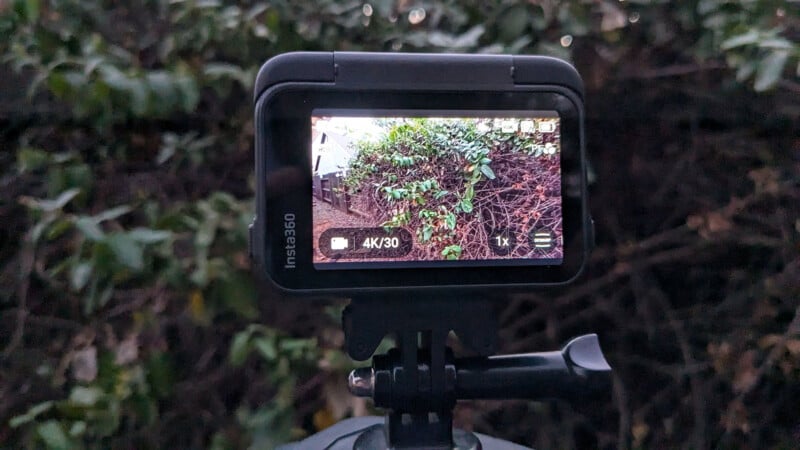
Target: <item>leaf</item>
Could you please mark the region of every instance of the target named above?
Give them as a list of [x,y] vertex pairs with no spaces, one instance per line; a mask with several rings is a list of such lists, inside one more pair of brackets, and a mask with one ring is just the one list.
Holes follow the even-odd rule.
[[429,241],[431,238],[433,233],[433,229],[430,225],[425,225],[423,228],[423,232],[422,241],[425,242]]
[[120,411],[121,407],[118,400],[113,398],[108,403],[108,407],[104,409],[102,414],[97,415],[92,427],[93,434],[97,437],[104,437],[113,435],[118,429],[120,425]]
[[336,418],[329,408],[323,407],[315,412],[312,417],[313,423],[316,430],[323,430],[333,425],[337,422]]
[[790,41],[784,38],[769,38],[771,39],[766,39],[759,42],[759,48],[767,48],[777,50],[791,50],[794,48],[794,44]]
[[456,223],[456,217],[454,214],[450,213],[445,217],[445,223],[448,228],[448,229],[453,230],[455,229]]
[[757,43],[759,39],[760,35],[758,31],[754,29],[752,29],[747,32],[730,38],[724,41],[720,45],[721,50],[729,50],[734,48]]
[[19,0],[15,2],[15,12],[22,18],[29,23],[33,23],[38,19],[40,11],[40,0]]
[[234,444],[232,443],[223,431],[216,431],[212,437],[208,449],[211,450],[229,450],[235,448]]
[[147,86],[143,80],[136,78],[130,79],[126,90],[129,97],[131,112],[137,116],[145,116],[148,112],[150,104],[149,94]]
[[78,437],[84,434],[87,428],[86,421],[75,421],[70,428],[69,435],[73,437]]
[[99,226],[95,218],[83,216],[78,218],[75,222],[75,227],[88,239],[95,242],[103,240],[105,238],[105,234]]
[[754,88],[757,92],[763,92],[773,87],[780,79],[789,56],[789,51],[785,50],[774,50],[760,63],[755,77]]
[[207,248],[202,248],[198,248],[195,260],[195,269],[190,276],[190,281],[194,284],[200,287],[206,287],[209,281],[209,265],[208,252]]
[[312,349],[316,346],[316,340],[313,338],[285,338],[280,341],[280,347],[283,351],[287,352],[291,352],[297,354]]
[[47,447],[51,449],[66,450],[70,447],[70,443],[64,430],[60,423],[54,420],[50,420],[39,425],[36,430],[37,435],[42,439]]
[[481,165],[480,168],[481,172],[488,178],[493,181],[496,177],[496,176],[492,169],[487,165]]
[[137,227],[127,233],[129,236],[136,241],[145,244],[151,244],[164,241],[172,237],[172,233],[168,231]]
[[441,255],[445,257],[448,260],[456,260],[460,258],[462,251],[462,247],[458,245],[451,245],[446,247],[446,248],[442,250]]
[[275,360],[278,355],[277,347],[276,347],[274,338],[266,337],[259,337],[253,340],[253,345],[266,360],[271,361]]
[[141,245],[126,233],[115,233],[107,237],[105,241],[118,261],[125,266],[136,271],[142,270],[144,265],[143,256],[143,250]]
[[157,403],[154,399],[147,395],[142,395],[136,394],[131,397],[129,405],[133,416],[137,418],[137,423],[147,426],[154,424],[158,414],[158,408]]
[[61,209],[80,193],[80,189],[74,188],[63,192],[55,199],[35,199],[28,197],[21,198],[21,202],[32,209],[39,210],[45,212],[53,212]]
[[50,410],[54,405],[53,401],[46,401],[35,405],[28,409],[28,411],[24,414],[12,417],[8,423],[10,428],[16,428],[22,425],[29,423],[34,420],[41,414]]
[[106,210],[91,217],[98,223],[109,220],[115,219],[131,211],[130,207],[126,205],[122,205]]
[[523,3],[519,3],[512,6],[502,13],[498,21],[499,29],[499,37],[502,41],[509,42],[518,38],[526,34],[526,30],[531,24],[529,5]]
[[221,2],[220,2],[216,0],[200,0],[196,2],[195,6],[199,9],[215,9],[221,6]]
[[91,262],[81,262],[81,263],[74,265],[71,270],[70,277],[70,284],[74,291],[81,291],[87,284],[90,278],[94,268]]
[[195,109],[200,98],[199,89],[195,80],[189,76],[178,76],[175,83],[180,94],[182,111],[191,112]]
[[95,405],[102,397],[105,393],[98,387],[91,387],[75,386],[69,396],[69,401],[80,407],[90,407]]
[[147,74],[145,78],[146,83],[150,90],[156,101],[158,111],[162,113],[173,110],[180,100],[180,93],[177,86],[174,82],[172,74],[165,71],[155,71]]
[[136,83],[133,78],[122,72],[120,69],[113,65],[109,64],[102,64],[97,67],[97,71],[100,75],[100,77],[107,87],[114,91],[129,95],[132,90],[136,89]]
[[101,307],[105,306],[111,298],[113,294],[114,290],[114,283],[108,283],[99,293],[96,297],[96,304]]
[[258,317],[259,312],[256,303],[257,297],[254,284],[250,277],[237,271],[224,279],[219,281],[218,288],[215,293],[221,304],[244,318],[252,320]]
[[202,291],[199,289],[193,289],[190,294],[187,309],[190,317],[195,323],[200,324],[207,325],[209,321],[209,316],[205,304],[205,300]]
[[700,0],[697,5],[697,12],[701,15],[705,15],[718,10],[723,3],[719,0]]
[[73,226],[72,222],[66,218],[61,217],[52,224],[47,232],[45,236],[47,240],[53,240],[59,237]]
[[46,151],[28,147],[20,149],[17,153],[17,170],[21,173],[31,172],[39,169],[45,166],[49,162],[50,158],[49,154]]
[[471,201],[466,199],[463,199],[460,203],[459,205],[461,209],[464,213],[471,213],[473,209],[473,205]]
[[65,75],[58,73],[52,73],[47,80],[47,86],[55,97],[59,98],[64,98],[72,89]]
[[162,165],[174,156],[176,152],[176,145],[163,145],[160,149],[158,154],[156,158],[156,162],[158,165]]
[[755,72],[757,68],[757,66],[754,62],[748,61],[741,64],[737,70],[736,75],[736,81],[743,82],[750,78]]
[[248,331],[243,331],[236,334],[232,340],[229,355],[230,362],[234,366],[240,366],[245,362],[250,350],[250,339],[251,333]]
[[243,72],[242,68],[236,65],[227,63],[217,62],[210,62],[205,65],[203,72],[204,75],[211,78],[230,78],[236,80],[241,76]]
[[466,189],[465,192],[464,198],[465,200],[470,202],[471,204],[471,201],[474,197],[474,186],[473,184],[469,184]]
[[196,233],[195,234],[195,245],[198,247],[209,247],[214,242],[219,221],[219,217],[215,214],[204,217],[204,220],[200,223]]
[[262,4],[257,4],[250,8],[244,16],[246,21],[250,22],[256,20],[258,16],[268,9],[268,5],[264,3]]
[[427,35],[427,43],[432,46],[448,48],[465,48],[477,46],[478,41],[485,31],[485,27],[482,25],[476,25],[460,35],[456,36],[446,33],[436,31],[432,32]]
[[154,352],[148,358],[145,363],[148,383],[150,387],[154,392],[157,397],[162,398],[168,396],[172,391],[173,386],[175,382],[175,368],[173,362],[168,353],[162,352]]
[[86,164],[72,164],[64,168],[64,172],[66,187],[75,188],[83,188],[84,193],[88,191],[93,181],[93,175],[90,166]]
[[30,230],[29,234],[31,243],[35,243],[39,241],[47,227],[53,222],[54,218],[50,217],[46,217],[41,221],[36,223]]

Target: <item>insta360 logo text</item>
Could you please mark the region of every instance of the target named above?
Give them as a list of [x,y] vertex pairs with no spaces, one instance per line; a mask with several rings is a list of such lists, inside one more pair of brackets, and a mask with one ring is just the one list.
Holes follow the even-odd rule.
[[284,216],[284,234],[286,245],[285,244],[286,256],[285,269],[294,269],[296,262],[296,230],[295,215],[292,213],[286,213]]

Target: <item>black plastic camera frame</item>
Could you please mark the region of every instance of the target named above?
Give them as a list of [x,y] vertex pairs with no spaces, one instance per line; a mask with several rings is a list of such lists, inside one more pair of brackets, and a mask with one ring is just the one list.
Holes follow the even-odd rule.
[[[582,79],[571,65],[555,58],[536,56],[324,52],[296,52],[277,56],[264,63],[255,82],[255,107],[256,215],[250,229],[250,252],[257,274],[280,288],[295,294],[368,294],[372,292],[426,292],[463,291],[497,294],[516,289],[567,284],[581,273],[593,241],[591,222],[587,210],[583,91]],[[560,117],[560,163],[563,236],[563,259],[557,264],[538,264],[534,261],[441,261],[402,265],[362,263],[318,270],[313,261],[311,118],[316,110],[357,111],[362,115],[381,117],[394,111],[425,116],[437,111],[483,117],[500,117],[532,111],[548,111]]]

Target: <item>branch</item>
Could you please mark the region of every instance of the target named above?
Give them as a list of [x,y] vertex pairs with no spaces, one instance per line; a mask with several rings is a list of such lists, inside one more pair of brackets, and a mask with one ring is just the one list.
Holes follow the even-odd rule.
[[[631,278],[631,283],[635,296],[643,301],[652,301],[656,307],[662,310],[676,338],[685,365],[694,367],[697,363],[693,355],[689,339],[681,323],[676,317],[666,294],[659,286],[655,277],[644,271],[635,273]],[[691,389],[691,396],[694,413],[694,419],[693,448],[706,448],[706,395],[704,391],[702,381],[696,372],[688,372]]]
[[724,70],[729,68],[726,64],[718,62],[710,62],[703,64],[686,64],[640,70],[623,74],[617,77],[618,80],[641,79],[649,80],[659,78],[683,76],[713,70]]
[[[83,325],[81,323],[60,317],[50,316],[43,316],[31,314],[28,310],[25,313],[25,324],[29,326],[36,326],[53,329],[60,329],[70,331],[76,331],[81,329]],[[15,308],[10,308],[4,311],[3,312],[3,316],[15,314],[16,313],[19,317],[21,308],[17,307]]]
[[35,259],[35,248],[30,239],[26,237],[20,257],[20,281],[17,291],[18,302],[17,315],[17,322],[11,338],[2,353],[3,360],[8,358],[20,344],[23,338],[26,319],[29,313],[27,309],[27,300],[30,283],[30,276],[33,270]]

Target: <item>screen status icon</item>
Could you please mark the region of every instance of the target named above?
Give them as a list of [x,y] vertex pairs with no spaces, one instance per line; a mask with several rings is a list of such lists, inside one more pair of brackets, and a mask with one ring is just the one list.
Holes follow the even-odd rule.
[[554,237],[553,233],[549,230],[545,229],[539,229],[531,231],[529,235],[530,245],[537,249],[543,250],[547,250],[552,248],[554,243]]
[[551,133],[555,132],[556,128],[556,122],[552,120],[546,120],[544,121],[540,121],[538,124],[539,131],[542,133]]
[[509,229],[503,229],[499,230],[495,230],[490,234],[488,244],[495,255],[502,256],[506,256],[512,253],[512,252],[516,246],[514,235]]
[[520,130],[524,133],[531,133],[535,132],[535,125],[534,121],[530,120],[523,120],[520,124]]
[[330,239],[330,246],[331,250],[345,250],[349,248],[349,241],[346,237],[336,236]]

